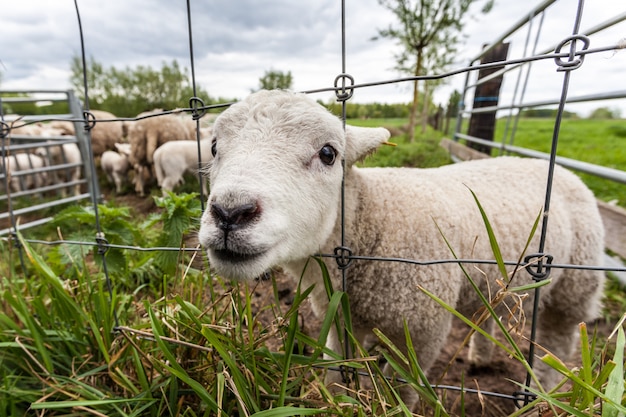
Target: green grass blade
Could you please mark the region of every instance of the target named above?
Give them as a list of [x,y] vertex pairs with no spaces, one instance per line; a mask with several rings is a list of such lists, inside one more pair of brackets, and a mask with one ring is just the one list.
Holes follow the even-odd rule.
[[607,402],[603,406],[602,413],[602,417],[622,417],[626,414],[622,408],[621,412],[615,404],[622,404],[624,393],[624,351],[626,343],[626,340],[623,328],[620,324],[617,330],[617,335],[615,353],[613,360],[616,366],[610,374],[605,392],[607,397],[611,399],[613,404]]
[[298,327],[298,315],[291,315],[286,339],[284,343],[285,351],[284,360],[282,370],[282,378],[280,388],[278,403],[279,408],[285,406],[285,399],[289,378],[291,363],[291,361],[293,354],[295,339]]
[[148,401],[151,399],[131,398],[126,399],[114,399],[92,400],[61,401],[35,402],[29,407],[34,410],[48,410],[81,407],[92,407],[96,406],[117,404],[141,401]]
[[[589,348],[589,339],[586,325],[584,322],[579,324],[582,366],[581,371],[582,379],[587,385],[593,386],[592,367],[592,354]],[[581,409],[586,408],[593,403],[594,398],[592,393],[586,389],[582,391],[583,400],[581,403]]]
[[287,406],[285,407],[279,407],[272,409],[260,411],[255,413],[250,416],[253,417],[291,417],[301,415],[324,415],[329,414],[332,412],[329,410],[313,409],[309,408],[305,408],[291,407]]
[[622,406],[620,402],[616,402],[600,391],[596,389],[593,385],[588,384],[575,373],[569,369],[557,358],[549,353],[540,358],[542,361],[580,386],[582,389],[587,390],[597,397],[601,399],[605,402],[604,407],[608,404],[613,405],[620,413],[626,413],[626,407]]
[[501,276],[506,283],[509,279],[505,264],[502,256],[501,251],[494,232],[486,213],[474,191],[468,188],[472,195],[478,207],[485,226],[486,230],[488,234],[490,244],[492,252],[497,263],[498,268],[500,272]]
[[[583,417],[589,417],[589,415],[578,409],[566,403],[559,401],[555,396],[530,388],[523,386],[523,387],[531,392],[552,406],[559,408],[567,412],[566,416]],[[523,384],[517,384],[521,386]]]
[[454,315],[461,320],[471,328],[485,337],[502,349],[509,355],[514,357],[523,359],[523,355],[517,353],[517,351],[509,348],[497,339],[487,332],[474,322],[470,319],[466,317],[444,301],[435,295],[419,285],[418,289],[419,289],[438,303],[445,309]]
[[206,390],[202,385],[189,376],[187,372],[179,365],[177,359],[170,349],[168,345],[161,337],[164,333],[162,328],[152,309],[146,302],[146,310],[148,311],[154,338],[160,351],[167,360],[167,365],[164,360],[161,365],[183,382],[191,387],[204,402],[215,411],[218,409],[215,400]]
[[229,370],[236,389],[238,390],[238,394],[246,407],[255,411],[259,411],[260,407],[255,400],[253,395],[249,392],[249,383],[240,369],[233,354],[235,349],[229,348],[215,331],[207,327],[205,327],[201,330],[202,334],[213,348],[219,353],[221,359]]

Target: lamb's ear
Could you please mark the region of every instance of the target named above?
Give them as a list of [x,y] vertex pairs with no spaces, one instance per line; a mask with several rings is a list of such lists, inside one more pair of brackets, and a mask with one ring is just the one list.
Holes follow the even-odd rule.
[[390,136],[390,132],[386,129],[381,127],[377,128],[358,127],[347,125],[346,128],[346,153],[345,158],[347,166],[350,166],[356,162],[362,160],[368,155],[374,152],[380,145],[388,140]]

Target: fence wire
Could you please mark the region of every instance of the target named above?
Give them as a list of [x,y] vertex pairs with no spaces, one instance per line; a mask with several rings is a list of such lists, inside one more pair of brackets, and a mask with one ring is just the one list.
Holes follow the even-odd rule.
[[[585,57],[607,51],[616,51],[626,47],[626,42],[620,41],[615,44],[591,48],[588,36],[616,23],[626,19],[626,12],[583,33],[579,32],[583,10],[583,1],[579,1],[572,34],[561,41],[552,49],[536,53],[537,45],[536,41],[529,56],[484,64],[475,63],[446,72],[359,83],[347,72],[346,27],[346,9],[345,0],[341,0],[341,72],[336,76],[333,85],[302,91],[306,95],[332,91],[341,104],[344,127],[346,119],[346,106],[355,90],[391,84],[411,83],[417,81],[441,80],[460,74],[467,74],[466,88],[470,75],[482,69],[503,68],[490,77],[494,77],[539,61],[554,61],[558,71],[564,72],[561,94],[559,100],[523,104],[524,91],[529,79],[517,78],[512,105],[488,107],[474,110],[480,112],[509,110],[512,117],[515,110],[550,104],[558,104],[549,159],[549,170],[545,193],[544,214],[549,211],[554,166],[559,162],[557,151],[560,127],[566,102],[626,97],[626,91],[620,91],[600,97],[567,98],[571,74],[583,64]],[[91,143],[90,132],[96,124],[124,121],[132,123],[147,118],[184,113],[189,114],[196,123],[198,162],[202,161],[200,143],[200,120],[208,111],[229,107],[233,102],[206,105],[202,99],[196,96],[196,84],[191,1],[186,1],[190,63],[193,92],[187,107],[131,118],[97,119],[90,110],[89,91],[85,45],[78,1],[74,0],[81,44],[80,56],[83,63],[84,102],[82,109],[73,109],[71,117],[64,116],[46,116],[9,122],[1,112],[2,108],[0,99],[0,138],[2,142],[2,164],[10,146],[17,151],[16,145],[11,145],[8,139],[18,137],[11,131],[40,122],[69,121],[84,128],[81,134],[76,128],[76,136],[85,135],[83,156],[90,159],[84,168],[90,190],[89,195],[95,218],[93,241],[58,240],[48,241],[25,239],[29,243],[43,245],[71,245],[96,247],[102,261],[103,270],[111,297],[113,284],[107,268],[106,252],[110,249],[147,252],[166,251],[200,252],[202,248],[147,247],[113,244],[109,243],[100,223],[98,203],[100,198]],[[362,260],[382,262],[399,262],[422,266],[451,263],[460,264],[494,265],[496,261],[492,259],[439,259],[423,260],[370,256],[354,254],[346,246],[345,231],[342,227],[341,244],[333,254],[317,254],[322,257],[335,260],[342,271],[344,292],[348,290],[349,262]],[[553,263],[545,260],[544,245],[549,228],[548,215],[542,215],[543,225],[537,254],[523,262],[505,260],[504,264],[528,270],[538,280],[545,279],[551,269],[578,269],[626,272],[626,268],[597,265],[578,265]],[[21,228],[14,220],[22,213],[12,206],[12,200],[21,194],[10,194],[6,167],[2,166],[7,194],[3,199],[8,203],[9,239],[18,244],[16,234]],[[532,22],[535,17],[543,18],[542,11],[555,1],[551,0],[544,3],[515,25],[513,29],[484,50],[476,59],[525,24]],[[457,123],[456,139],[462,139],[506,150],[513,149],[510,143],[494,143],[460,134],[462,108]],[[534,354],[535,322],[540,288],[537,288],[531,331],[528,360],[532,367]],[[510,395],[480,390],[480,394],[520,401],[527,401],[531,394],[527,392]],[[473,393],[479,392],[463,387],[439,386],[443,388]],[[345,336],[345,357],[351,357],[350,347]],[[198,187],[203,211],[205,202],[202,187]],[[86,196],[71,197],[62,203],[79,201]],[[615,170],[618,182],[625,172]],[[44,219],[33,222],[34,227],[50,219]],[[344,203],[342,206],[341,219],[343,224],[345,217]],[[115,315],[116,328],[123,328]],[[22,252],[18,245],[20,260],[24,264]],[[531,382],[529,375],[526,380],[526,386]],[[200,173],[199,184],[204,180]]]

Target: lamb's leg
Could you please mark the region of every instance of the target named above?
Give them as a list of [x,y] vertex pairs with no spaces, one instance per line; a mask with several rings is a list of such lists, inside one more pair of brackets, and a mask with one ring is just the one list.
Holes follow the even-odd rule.
[[137,165],[134,167],[135,173],[134,181],[135,185],[135,190],[141,197],[145,196],[144,185],[143,177],[144,175],[144,167],[140,165]]
[[[452,325],[452,315],[440,308],[436,307],[428,311],[431,313],[430,320],[426,321],[417,317],[413,317],[409,322],[411,337],[419,365],[426,374],[436,360],[446,341]],[[402,385],[399,390],[402,400],[410,410],[417,411],[420,403],[419,396],[415,390],[410,386]],[[386,334],[395,346],[405,349],[406,343],[404,333],[400,333],[395,335]],[[391,366],[387,364],[384,369],[386,376],[392,376],[394,371]]]
[[[345,386],[344,378],[341,372],[335,369],[327,369],[324,381],[325,386],[334,394],[338,394],[347,392],[341,387]],[[326,343],[326,347],[330,350],[343,356],[344,346],[338,335],[336,326],[332,326],[329,332]],[[329,360],[333,360],[334,358],[328,354],[324,354],[324,359]]]
[[533,370],[542,385],[544,389],[548,390],[556,386],[562,377],[559,373],[539,359],[545,354],[544,349],[546,349],[560,359],[565,361],[569,359],[575,347],[575,344],[578,339],[578,334],[577,330],[579,321],[566,318],[562,314],[549,311],[545,311],[540,314],[538,324],[537,343],[539,346],[535,348],[535,357],[533,363]]
[[158,133],[153,131],[149,131],[146,136],[146,159],[149,164],[153,164],[154,160],[153,161],[154,153],[158,146]]
[[[495,344],[479,333],[474,333],[470,339],[468,358],[471,364],[476,367],[483,367],[490,364]],[[493,333],[495,322],[492,318],[488,318],[480,327],[487,333],[493,335]]]
[[182,182],[182,177],[178,178],[170,177],[172,176],[168,176],[163,179],[162,186],[161,186],[164,193],[165,195],[165,191],[173,191],[176,186],[181,182]]
[[[80,167],[79,167],[74,170],[74,172],[72,178],[74,181],[78,181],[80,179],[81,175],[81,171]],[[76,184],[74,187],[74,195],[79,195],[81,191],[81,186],[80,184]]]
[[[549,301],[540,312],[537,322],[537,344],[549,351],[562,361],[568,361],[575,348],[579,333],[579,323],[595,319],[599,310],[599,302],[600,294],[603,289],[604,276],[602,271],[571,270],[565,272],[568,276],[563,276],[551,285]],[[552,389],[563,376],[537,358],[534,362],[534,371],[544,389]],[[537,357],[544,356],[542,348],[536,348],[535,353]]]
[[120,174],[121,173],[114,172],[113,175],[113,181],[115,185],[116,191],[117,194],[121,194],[122,190],[122,182],[123,180]]

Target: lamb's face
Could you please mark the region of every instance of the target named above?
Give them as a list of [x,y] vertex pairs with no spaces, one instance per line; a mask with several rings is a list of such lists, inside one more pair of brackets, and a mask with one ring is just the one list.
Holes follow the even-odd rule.
[[207,250],[211,265],[222,276],[235,279],[248,279],[255,278],[274,266],[304,259],[320,250],[335,225],[340,198],[343,173],[342,161],[345,153],[345,136],[341,122],[316,103],[303,96],[274,91],[256,93],[224,112],[215,122],[212,150],[213,157],[208,170],[211,188],[206,210],[203,215],[199,235],[200,241]]

